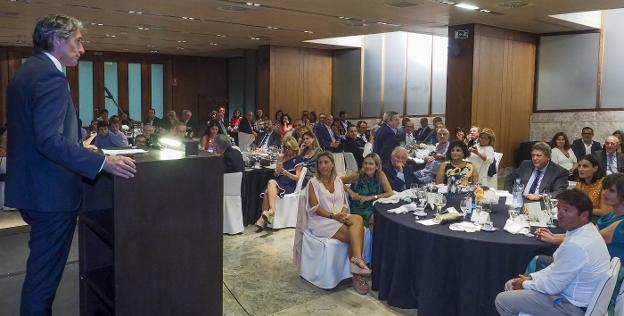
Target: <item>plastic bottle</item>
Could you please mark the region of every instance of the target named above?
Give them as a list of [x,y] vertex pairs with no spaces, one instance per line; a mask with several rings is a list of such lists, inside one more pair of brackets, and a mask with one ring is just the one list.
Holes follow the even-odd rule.
[[523,195],[524,187],[521,182],[520,178],[516,178],[515,182],[513,186],[512,191],[513,200],[512,207],[517,210],[521,210],[523,206]]

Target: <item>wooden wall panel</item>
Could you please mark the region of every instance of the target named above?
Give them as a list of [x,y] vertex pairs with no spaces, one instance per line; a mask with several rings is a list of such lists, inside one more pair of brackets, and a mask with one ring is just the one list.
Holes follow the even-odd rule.
[[270,94],[270,52],[271,46],[262,46],[258,48],[257,67],[256,91],[257,95],[256,103],[256,109],[262,109],[266,116],[269,112]]
[[129,90],[128,81],[128,62],[118,62],[117,66],[118,80],[118,94],[117,101],[120,109],[126,113],[129,113],[129,93],[128,88]]
[[505,52],[506,41],[503,39],[477,35],[475,38],[472,95],[471,125],[476,125],[480,127],[487,127],[497,131],[501,131],[501,110],[504,108],[503,95],[505,84]]
[[298,116],[300,106],[303,102],[303,56],[300,49],[296,48],[272,46],[270,52],[270,100],[269,109],[270,117],[274,119],[274,114],[280,109],[291,116]]
[[[79,67],[76,66],[72,67],[66,67],[66,76],[69,84],[70,90],[70,95],[71,95],[74,106],[75,107],[77,112],[79,112],[79,98],[78,75],[78,68]],[[90,122],[86,122],[85,125],[89,123]]]
[[332,93],[332,52],[328,50],[303,50],[303,101],[300,105],[297,112],[292,114],[299,117],[303,110],[314,111],[317,113],[324,112],[331,113]]
[[[472,91],[474,48],[474,25],[458,25],[449,27],[448,38],[449,51],[448,54],[447,79],[447,102],[445,118],[447,126],[452,129],[458,126],[468,127],[471,123]],[[454,34],[456,30],[468,30],[470,37],[467,39],[455,39]]]
[[8,84],[9,79],[8,60],[8,56],[7,49],[3,47],[0,47],[0,121],[3,125],[6,120],[6,92]]
[[[105,109],[105,105],[104,76],[104,62],[101,60],[95,60],[93,63],[93,99],[94,97],[93,105],[93,109],[94,119],[98,116],[101,110]],[[109,113],[109,117],[115,114],[113,113]]]
[[151,68],[150,64],[143,63],[141,66],[141,114],[142,118],[146,118],[149,111],[152,107],[151,92]]

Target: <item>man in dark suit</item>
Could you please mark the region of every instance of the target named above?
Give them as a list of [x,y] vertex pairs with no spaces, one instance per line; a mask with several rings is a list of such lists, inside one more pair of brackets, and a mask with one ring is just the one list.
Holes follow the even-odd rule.
[[344,111],[340,111],[339,114],[340,124],[339,128],[341,135],[346,135],[348,128],[348,127],[354,125],[349,121],[347,119],[347,113]]
[[382,125],[377,132],[374,138],[373,151],[379,155],[383,164],[384,164],[390,161],[390,156],[393,150],[400,145],[397,135],[397,129],[400,123],[400,119],[398,113],[393,111],[384,113]]
[[68,88],[68,82],[62,71],[62,66],[76,66],[80,57],[84,52],[81,33],[82,23],[77,19],[62,15],[49,15],[37,22],[33,36],[35,55],[29,58],[14,75],[7,88],[7,110],[9,126],[6,189],[6,205],[19,209],[23,218],[30,226],[29,256],[22,290],[21,315],[50,315],[54,297],[66,263],[76,223],[77,212],[82,198],[82,176],[93,179],[102,170],[126,178],[132,177],[136,171],[133,160],[127,157],[113,156],[105,157],[82,147],[78,118]]
[[414,123],[411,120],[407,119],[410,121],[406,121],[403,125],[403,130],[398,132],[398,136],[401,146],[408,146],[412,145],[416,143],[416,135],[414,131],[415,129]]
[[255,146],[261,148],[266,149],[272,146],[276,147],[280,147],[281,141],[279,135],[275,130],[273,124],[271,120],[266,120],[263,122],[264,126],[264,131],[258,135],[252,143]]
[[339,151],[340,143],[339,135],[336,135],[332,129],[331,126],[333,122],[333,115],[326,114],[321,113],[320,118],[325,118],[318,123],[315,133],[322,149],[329,151]]
[[363,141],[365,143],[367,143],[369,139],[368,125],[364,120],[363,122],[362,120],[357,122],[357,133],[358,131],[357,137]]
[[600,150],[596,151],[593,155],[598,161],[605,173],[607,175],[624,172],[624,154],[616,152],[620,146],[619,139],[615,136],[608,136],[606,139],[604,144],[605,150]]
[[541,193],[547,192],[555,195],[564,190],[568,187],[568,171],[564,168],[554,163],[550,163],[551,151],[551,147],[547,144],[543,142],[538,142],[533,145],[531,155],[532,159],[523,161],[517,169],[507,176],[505,183],[505,189],[511,192],[516,179],[519,178],[524,187],[523,195],[526,199],[535,201],[542,199]]
[[365,143],[361,139],[357,137],[357,128],[353,125],[348,127],[348,129],[345,140],[342,143],[342,148],[344,152],[349,152],[353,154],[357,163],[358,167],[361,168],[363,159],[363,150]]
[[412,183],[419,183],[414,173],[414,169],[410,166],[406,164],[408,155],[408,153],[406,149],[402,147],[396,147],[391,154],[391,161],[387,163],[383,166],[383,170],[386,175],[391,186],[394,191],[400,192],[410,188]]
[[146,119],[143,123],[145,124],[149,124],[152,125],[157,131],[160,127],[161,123],[161,119],[156,116],[156,112],[154,108],[150,108],[148,112],[148,115]]
[[224,173],[229,173],[242,172],[244,169],[244,162],[242,154],[239,150],[232,147],[229,136],[221,134],[215,137],[215,149],[217,153],[223,155],[224,159]]
[[431,133],[432,131],[431,129],[428,125],[428,119],[424,117],[420,119],[420,123],[421,127],[416,131],[416,141],[420,143],[424,142]]
[[579,161],[583,156],[593,154],[597,151],[602,150],[600,143],[593,140],[594,132],[591,127],[583,127],[581,134],[581,138],[573,141],[571,148]]
[[246,112],[244,116],[239,122],[239,124],[238,131],[256,136],[256,132],[254,131],[253,112]]
[[186,127],[186,137],[188,138],[192,138],[193,136],[197,137],[200,132],[197,126],[197,125],[192,119],[193,113],[189,110],[186,109],[182,111],[181,123],[183,123]]

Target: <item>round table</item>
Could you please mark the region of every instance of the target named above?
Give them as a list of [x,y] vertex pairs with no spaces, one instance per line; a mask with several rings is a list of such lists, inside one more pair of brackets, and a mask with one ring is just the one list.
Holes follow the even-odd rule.
[[[417,309],[420,316],[437,315],[498,315],[495,309],[494,301],[497,294],[503,290],[505,282],[523,272],[527,264],[533,256],[540,254],[552,255],[556,247],[523,235],[513,235],[502,230],[508,215],[505,211],[492,212],[491,217],[494,224],[499,230],[495,232],[479,232],[471,233],[451,231],[448,224],[428,226],[417,223],[413,214],[391,214],[386,211],[400,205],[391,205],[377,204],[374,208],[375,222],[373,240],[372,273],[372,289],[379,292],[379,299],[387,301],[389,305],[401,308]],[[427,219],[432,217],[433,211],[428,211]]]
[[258,169],[246,168],[243,174],[241,193],[243,208],[242,207],[243,215],[243,221],[245,226],[254,224],[260,216],[262,209],[262,199],[260,195],[266,188],[268,181],[274,178],[274,169],[267,168],[263,168]]

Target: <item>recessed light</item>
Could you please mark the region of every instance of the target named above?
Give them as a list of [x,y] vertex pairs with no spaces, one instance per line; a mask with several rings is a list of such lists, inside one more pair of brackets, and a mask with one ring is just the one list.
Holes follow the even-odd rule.
[[210,42],[209,45],[214,46],[218,46],[219,44],[214,42]]
[[114,34],[106,34],[104,35],[108,38],[116,38],[116,35]]
[[465,3],[461,2],[463,3],[459,3],[455,4],[455,6],[463,9],[470,10],[478,10],[479,8],[480,7],[471,4]]
[[268,29],[273,30],[277,30],[280,28],[272,26],[267,26]]
[[340,16],[337,18],[341,19],[346,20],[350,20],[353,18],[348,17]]
[[183,50],[186,48],[182,47],[178,46],[178,47],[175,48],[179,50]]
[[252,37],[249,39],[254,40],[260,40],[260,38],[258,37]]
[[249,6],[260,7],[261,5],[260,3],[248,2],[246,2],[246,5]]
[[484,9],[480,9],[479,11],[485,13],[491,13],[491,11],[489,10]]
[[314,32],[313,31],[305,30],[302,32],[309,34],[313,34]]
[[219,37],[223,38],[228,37],[226,35],[222,34],[216,34],[217,37]]
[[382,25],[387,25],[388,23],[380,21],[378,22],[377,23],[377,24]]
[[188,41],[184,40],[179,40],[176,42],[181,43],[185,43]]
[[150,53],[158,53],[158,50],[151,50]]

